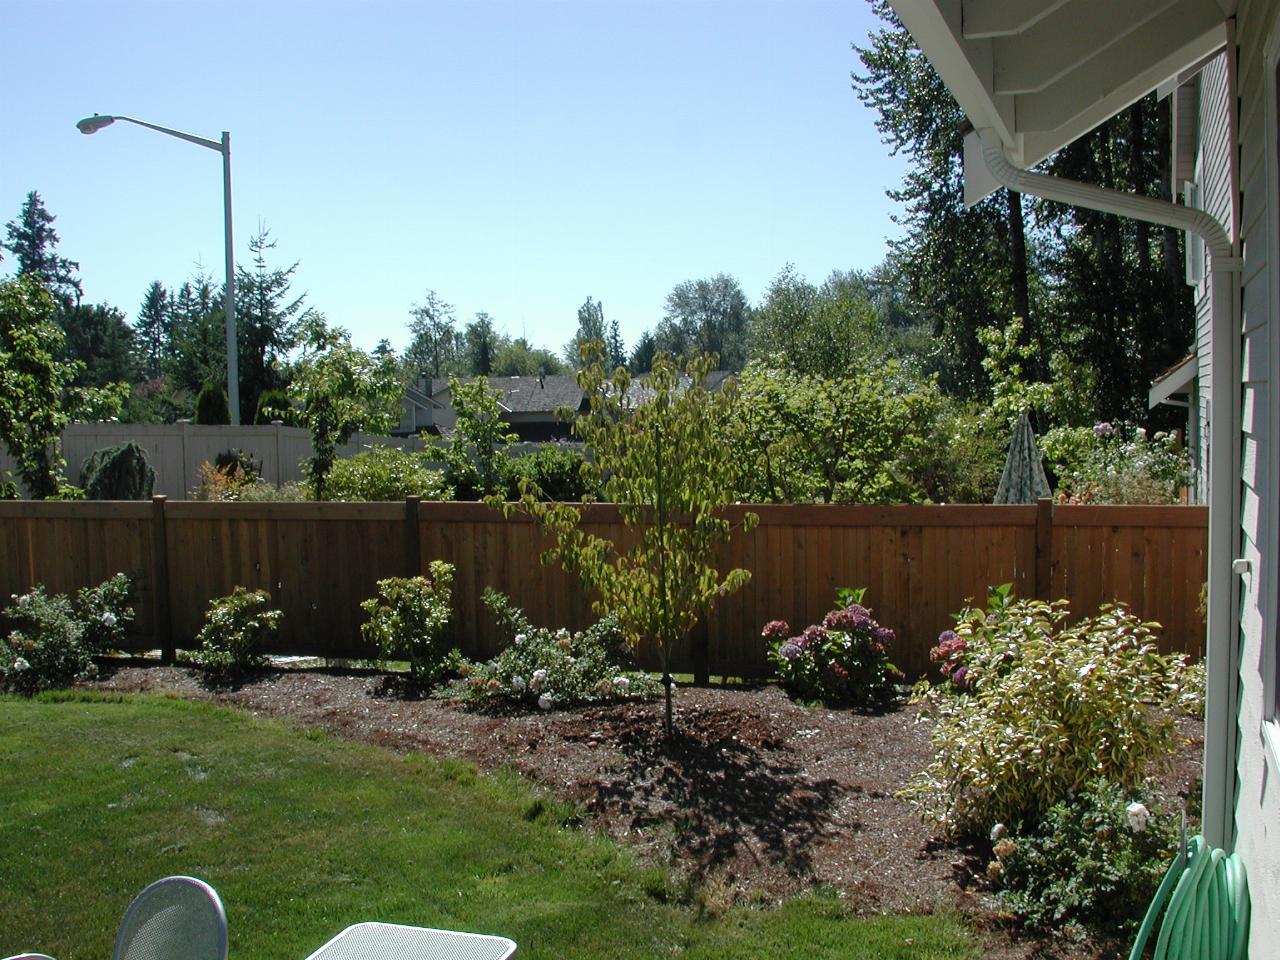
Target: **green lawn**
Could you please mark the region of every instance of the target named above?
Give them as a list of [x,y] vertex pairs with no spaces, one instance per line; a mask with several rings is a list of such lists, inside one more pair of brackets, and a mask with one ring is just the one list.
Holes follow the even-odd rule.
[[516,940],[523,958],[614,960],[681,955],[712,958],[977,958],[978,946],[956,916],[849,919],[835,897],[806,897],[777,910],[735,909],[713,919],[664,900],[670,888],[664,875],[639,868],[624,849],[561,824],[561,814],[517,778],[480,775],[469,765],[395,754],[202,704],[159,698],[103,698],[88,695],[28,700],[0,697],[0,956],[36,948],[61,960],[108,957],[119,920],[131,897],[150,881],[169,874],[192,874],[213,883],[228,910],[232,960],[300,960],[346,925],[366,919],[498,933]]

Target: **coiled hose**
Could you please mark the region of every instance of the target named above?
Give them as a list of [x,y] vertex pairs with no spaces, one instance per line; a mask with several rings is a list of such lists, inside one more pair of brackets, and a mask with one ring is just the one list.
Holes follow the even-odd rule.
[[1210,847],[1202,835],[1184,844],[1163,879],[1142,923],[1128,960],[1139,960],[1166,899],[1169,904],[1155,947],[1154,960],[1243,960],[1247,942],[1250,908],[1245,868],[1238,855]]

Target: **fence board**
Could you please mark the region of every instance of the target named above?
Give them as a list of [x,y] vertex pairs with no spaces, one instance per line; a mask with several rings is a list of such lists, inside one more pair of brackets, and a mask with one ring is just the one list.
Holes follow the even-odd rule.
[[[332,657],[374,655],[360,640],[360,602],[373,594],[376,580],[404,574],[413,542],[404,525],[415,515],[402,503],[87,503],[0,502],[0,589],[6,597],[40,583],[63,593],[96,583],[122,569],[137,581],[139,615],[130,643],[145,646],[158,636],[154,532],[160,528],[167,560],[169,613],[176,645],[189,647],[210,601],[237,586],[268,589],[286,617],[274,651]],[[785,619],[797,630],[822,618],[839,586],[867,586],[866,604],[900,636],[893,656],[909,674],[928,670],[927,651],[969,598],[981,601],[988,586],[1012,581],[1019,596],[1033,596],[1036,582],[1037,509],[1023,506],[769,506],[759,507],[760,526],[737,537],[720,552],[721,571],[740,565],[754,574],[743,591],[722,601],[705,622],[711,673],[751,677],[769,672],[760,628],[771,619]],[[1049,561],[1050,595],[1069,599],[1077,616],[1113,601],[1129,602],[1140,616],[1163,623],[1162,648],[1201,654],[1204,627],[1197,609],[1206,556],[1207,512],[1201,507],[1063,507],[1052,510]],[[481,599],[487,585],[509,594],[535,624],[580,629],[593,620],[589,600],[577,579],[538,560],[548,541],[526,516],[505,517],[483,504],[422,503],[417,513],[419,569],[440,558],[456,566],[453,638],[470,656],[491,656],[503,642]],[[626,545],[635,541],[613,505],[593,505],[585,510],[586,529]],[[677,651],[676,669],[692,668],[689,644]],[[656,651],[646,645],[638,652],[646,667],[657,666]]]

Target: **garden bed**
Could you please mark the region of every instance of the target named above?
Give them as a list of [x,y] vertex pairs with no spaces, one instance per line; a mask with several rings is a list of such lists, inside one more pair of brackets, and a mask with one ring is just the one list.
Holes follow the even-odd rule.
[[[851,908],[860,913],[918,911],[957,907],[983,926],[998,926],[994,901],[984,889],[985,856],[942,842],[895,793],[929,760],[929,726],[908,706],[877,715],[796,706],[779,688],[686,688],[676,692],[678,739],[663,741],[659,702],[508,716],[469,712],[451,701],[402,699],[390,693],[385,674],[277,670],[233,690],[207,692],[183,668],[119,665],[92,686],[120,691],[164,691],[237,705],[257,714],[281,717],[388,748],[468,759],[485,768],[511,766],[573,804],[590,827],[630,844],[644,857],[694,882],[708,908],[735,901],[771,903],[819,886],[838,890]],[[1187,791],[1200,775],[1200,724],[1187,719],[1180,728],[1188,740],[1163,784],[1168,795]],[[1114,954],[1114,945],[1073,945],[1019,944],[1005,939],[993,956],[1093,956]]]

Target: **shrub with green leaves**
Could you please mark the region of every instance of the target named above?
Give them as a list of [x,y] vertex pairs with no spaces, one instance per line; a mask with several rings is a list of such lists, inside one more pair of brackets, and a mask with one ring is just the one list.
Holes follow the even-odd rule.
[[135,619],[135,612],[128,602],[133,589],[132,581],[125,573],[119,573],[95,587],[82,588],[77,594],[73,607],[83,629],[83,643],[91,654],[101,654],[123,647],[127,626]]
[[[1015,600],[988,610],[967,609],[958,615],[954,634],[965,646],[950,684],[918,690],[917,697],[937,717],[932,737],[935,759],[903,790],[925,817],[956,833],[985,833],[996,821],[1016,827],[1036,822],[1048,809],[1099,778],[1131,791],[1139,787],[1150,766],[1169,761],[1175,746],[1173,712],[1181,663],[1158,653],[1153,633],[1158,624],[1141,622],[1122,606],[1104,605],[1096,615],[1071,624],[1067,602]],[[960,666],[965,669],[960,683],[953,682]]]
[[1189,482],[1190,470],[1188,455],[1176,434],[1160,431],[1149,436],[1144,429],[1133,424],[1101,422],[1091,427],[1060,427],[1048,431],[1043,439],[1046,462],[1058,477],[1058,498],[1064,502],[1110,504],[1171,504],[1179,502],[1182,488]]
[[410,452],[391,447],[376,446],[361,452],[352,457],[336,460],[328,475],[325,489],[326,499],[349,501],[384,501],[403,500],[412,494],[429,501],[449,500],[453,493],[445,482],[443,472],[430,468],[428,459],[421,453]]
[[0,673],[4,689],[15,692],[31,694],[41,690],[68,686],[76,681],[97,675],[84,635],[84,626],[66,595],[48,595],[42,586],[37,586],[26,594],[14,595],[12,604],[0,614]]
[[997,838],[987,872],[1007,907],[1034,925],[1044,927],[1074,922],[1085,922],[1124,932],[1138,924],[1178,846],[1179,823],[1141,792],[1129,793],[1104,780],[1096,780],[1072,797],[1054,804],[1032,830]]
[[415,683],[433,685],[441,680],[455,659],[443,646],[443,636],[452,614],[451,591],[454,569],[451,564],[437,560],[429,564],[429,575],[409,578],[391,578],[378,581],[378,595],[360,604],[370,618],[361,628],[363,640],[377,646],[383,658],[408,660]]
[[456,689],[462,698],[474,704],[552,709],[657,696],[662,687],[653,677],[632,670],[628,646],[615,618],[607,616],[580,633],[534,626],[508,596],[488,588],[483,599],[510,643],[488,663],[470,665]]
[[93,451],[82,466],[80,481],[88,500],[145,500],[151,498],[155,479],[155,473],[143,448],[133,440],[122,444]]
[[775,620],[765,625],[761,635],[771,642],[769,657],[782,682],[793,695],[803,700],[865,707],[883,703],[893,696],[896,685],[906,679],[888,658],[888,648],[896,639],[893,631],[878,624],[862,604],[864,589],[842,589],[837,595],[838,606],[825,615],[821,623],[811,625],[795,636],[785,621]]
[[568,502],[581,501],[588,492],[594,492],[585,479],[583,472],[584,458],[583,454],[571,448],[558,446],[544,446],[535,452],[511,459],[508,466],[508,475],[510,479],[510,498],[518,501],[525,487],[531,484],[540,500]]
[[271,597],[266,590],[250,591],[238,585],[231,594],[212,601],[206,615],[206,621],[196,637],[199,647],[189,659],[213,678],[229,679],[265,665],[264,648],[279,628],[283,613],[270,607]]

